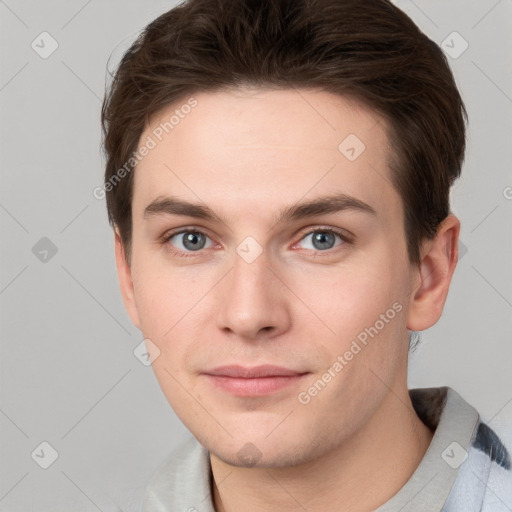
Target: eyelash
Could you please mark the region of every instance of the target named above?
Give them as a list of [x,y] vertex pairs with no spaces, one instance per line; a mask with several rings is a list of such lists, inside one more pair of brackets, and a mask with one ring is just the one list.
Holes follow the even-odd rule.
[[[204,232],[196,228],[187,228],[165,234],[162,238],[161,243],[166,246],[169,251],[175,256],[183,258],[195,257],[202,252],[201,250],[197,251],[181,251],[174,248],[168,243],[174,236],[186,233],[194,233],[201,234],[209,238],[211,238]],[[339,236],[343,243],[331,249],[323,251],[318,250],[314,253],[329,253],[346,244],[353,244],[354,240],[346,234],[346,232],[331,227],[323,226],[317,226],[302,234],[299,243],[307,236],[317,232],[332,233]]]

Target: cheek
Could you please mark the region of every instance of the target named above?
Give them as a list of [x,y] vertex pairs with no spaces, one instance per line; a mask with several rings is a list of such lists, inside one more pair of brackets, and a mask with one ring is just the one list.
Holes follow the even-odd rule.
[[402,295],[399,277],[392,274],[385,261],[381,260],[375,264],[365,264],[341,266],[319,271],[296,272],[290,277],[294,285],[294,292],[311,310],[318,321],[324,327],[326,336],[331,332],[333,338],[340,341],[350,339],[361,331],[374,324]]
[[[132,266],[132,273],[135,299],[140,320],[141,328],[144,337],[153,340],[156,344],[161,339],[163,334],[173,325],[174,315],[175,308],[171,307],[172,302],[169,301],[170,295],[176,295],[176,290],[171,287],[171,280],[161,270],[158,265],[153,265],[150,259],[140,254],[134,255]],[[174,303],[181,303],[175,298]],[[176,288],[175,282],[173,287]]]
[[215,274],[212,269],[192,272],[188,267],[177,268],[171,268],[155,258],[149,258],[145,260],[139,259],[133,273],[135,296],[141,324],[141,328],[144,336],[153,340],[163,352],[172,346],[174,352],[179,351],[181,345],[176,341],[190,338],[189,329],[191,325],[200,326],[205,322],[201,317],[202,301],[211,289],[215,281]]
[[134,286],[143,337],[149,339],[158,347],[158,357],[152,362],[152,368],[163,391],[171,405],[179,409],[181,403],[188,403],[190,397],[183,389],[191,389],[186,361],[187,352],[192,347],[196,347],[197,327],[205,319],[201,319],[200,301],[207,291],[207,285],[197,277],[192,278],[174,270],[173,272],[156,264],[151,264],[148,259],[148,263],[139,265],[134,276]]
[[343,369],[329,393],[323,394],[326,401],[331,393],[353,394],[360,397],[361,387],[369,389],[383,387],[375,372],[385,382],[391,383],[405,352],[407,333],[405,328],[406,310],[406,276],[398,257],[385,250],[376,253],[378,257],[360,258],[358,263],[316,274],[301,272],[296,274],[297,292],[321,320],[313,330],[310,324],[303,324],[312,336],[315,332],[315,350],[324,354],[322,358],[327,370],[342,356]]

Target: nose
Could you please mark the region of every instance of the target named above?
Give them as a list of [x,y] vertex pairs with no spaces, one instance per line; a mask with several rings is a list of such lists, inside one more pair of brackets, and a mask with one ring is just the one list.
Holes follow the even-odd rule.
[[218,298],[219,309],[217,317],[220,329],[227,333],[231,333],[237,337],[249,340],[256,340],[274,337],[287,330],[290,325],[290,312],[287,302],[286,288],[276,275],[276,271],[271,268],[265,251],[256,260],[249,263],[235,253],[233,268],[223,281],[222,285],[218,290]]

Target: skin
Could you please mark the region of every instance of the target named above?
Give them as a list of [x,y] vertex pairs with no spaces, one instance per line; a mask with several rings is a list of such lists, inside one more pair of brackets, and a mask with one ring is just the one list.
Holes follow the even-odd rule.
[[[408,329],[421,331],[435,324],[441,315],[457,260],[459,221],[450,214],[441,225],[436,238],[423,242],[420,265],[410,264],[407,255],[402,201],[390,182],[390,151],[384,119],[354,100],[317,90],[233,89],[193,95],[199,104],[136,166],[134,186],[131,262],[127,263],[121,239],[115,235],[117,265],[124,302],[134,324],[160,351],[152,366],[166,398],[180,419],[210,452],[214,480],[213,495],[216,511],[306,510],[327,512],[336,510],[359,511],[374,509],[388,500],[407,482],[426,452],[433,434],[414,413],[407,389]],[[202,371],[226,364],[249,366],[273,364],[308,373],[298,383],[263,397],[238,397],[214,386]],[[283,208],[334,193],[344,193],[370,205],[377,214],[351,209],[277,224],[278,214]],[[397,302],[402,308],[307,405],[299,402],[298,394],[310,388],[350,347],[357,335],[374,324]],[[156,199],[171,196],[209,206],[223,220],[213,221],[163,213],[144,215],[145,208]],[[205,248],[195,251],[184,245],[182,234],[163,241],[164,236],[181,229],[199,228],[207,237]],[[350,134],[355,134],[367,147],[355,161],[348,160],[337,147]],[[352,242],[335,237],[332,249],[313,245],[313,234],[330,228],[351,234]],[[250,235],[263,252],[250,264],[235,249]],[[156,114],[142,136],[142,142],[162,120],[166,120],[179,105],[173,105]],[[244,446],[253,452],[253,460],[244,462],[239,453]]]

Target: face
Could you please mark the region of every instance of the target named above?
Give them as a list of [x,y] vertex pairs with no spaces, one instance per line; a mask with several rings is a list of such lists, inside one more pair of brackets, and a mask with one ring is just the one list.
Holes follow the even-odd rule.
[[403,385],[408,351],[407,315],[416,274],[407,257],[402,201],[390,182],[389,151],[385,120],[356,102],[326,92],[310,90],[234,90],[195,94],[195,108],[180,110],[179,122],[162,137],[158,128],[182,105],[172,105],[153,118],[140,139],[141,146],[150,137],[157,143],[137,165],[134,178],[132,250],[130,268],[126,267],[123,290],[130,316],[150,343],[154,372],[168,401],[181,420],[208,450],[228,464],[279,467],[314,460],[356,433],[381,406],[390,389]]

